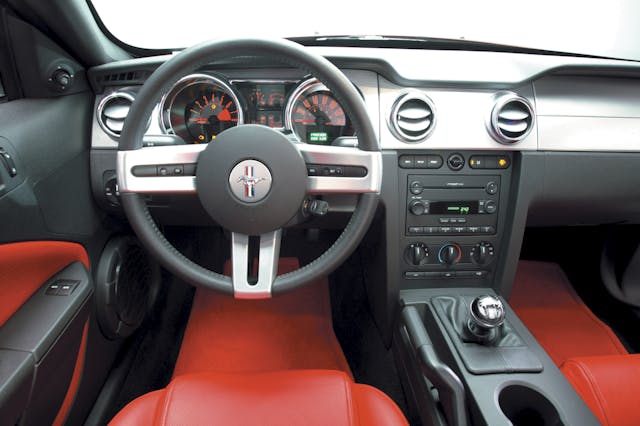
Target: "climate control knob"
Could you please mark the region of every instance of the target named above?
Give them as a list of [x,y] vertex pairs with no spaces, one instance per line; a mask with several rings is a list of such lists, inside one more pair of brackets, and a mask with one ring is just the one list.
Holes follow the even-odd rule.
[[428,203],[421,200],[413,200],[409,205],[409,209],[410,213],[417,216],[422,215],[428,213]]
[[448,265],[453,265],[458,263],[461,259],[462,255],[462,251],[461,247],[457,244],[452,242],[448,242],[443,245],[440,249],[438,253],[438,259],[441,264]]
[[487,264],[491,262],[495,253],[493,245],[489,242],[485,241],[481,241],[474,246],[470,252],[471,261],[478,265],[483,265]]
[[429,252],[428,248],[425,243],[417,242],[409,245],[405,250],[405,260],[410,264],[414,266],[419,266],[424,265],[428,263]]

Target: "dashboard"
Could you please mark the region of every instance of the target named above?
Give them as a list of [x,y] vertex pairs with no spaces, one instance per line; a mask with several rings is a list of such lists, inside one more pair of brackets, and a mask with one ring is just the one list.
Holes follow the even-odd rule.
[[[640,65],[635,62],[579,57],[509,53],[334,47],[310,47],[336,64],[360,92],[382,148],[383,174],[381,196],[386,249],[386,279],[401,288],[456,286],[491,286],[495,288],[512,281],[525,227],[640,222]],[[287,135],[292,143],[329,145],[342,148],[346,159],[357,146],[357,136],[340,103],[325,86],[296,69],[285,67],[267,59],[253,61],[248,59],[208,65],[185,77],[159,96],[143,141],[144,146],[214,143],[218,134],[228,128],[247,123],[269,126]],[[92,186],[96,199],[105,208],[118,212],[115,172],[115,154],[126,113],[143,82],[169,55],[111,63],[90,69],[89,78],[96,92],[92,137]],[[197,200],[151,193],[146,201],[158,221],[168,224],[192,223],[199,216]],[[352,195],[334,194],[320,197],[328,204],[328,215],[353,212],[358,197]],[[312,227],[325,227],[330,222],[309,219]]]

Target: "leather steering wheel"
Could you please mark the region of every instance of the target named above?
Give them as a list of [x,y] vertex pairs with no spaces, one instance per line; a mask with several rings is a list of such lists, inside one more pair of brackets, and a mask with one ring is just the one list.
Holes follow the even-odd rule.
[[[333,271],[352,253],[364,236],[375,214],[381,184],[382,162],[378,141],[360,94],[342,72],[327,60],[292,42],[284,40],[232,39],[208,42],[186,49],[159,67],[146,81],[137,95],[124,124],[117,157],[117,177],[122,204],[131,226],[147,249],[170,271],[191,284],[233,295],[238,298],[265,298],[297,288]],[[179,79],[214,60],[242,57],[265,56],[299,68],[315,77],[329,88],[351,119],[357,134],[358,148],[310,145],[292,142],[282,133],[266,126],[238,125],[219,134],[214,142],[207,145],[180,145],[144,147],[142,143],[148,119],[161,97]],[[152,219],[141,194],[150,193],[196,193],[205,210],[220,226],[232,232],[232,277],[221,275],[200,266],[185,257],[169,243]],[[325,194],[330,193],[359,193],[357,206],[349,222],[338,239],[326,252],[309,264],[288,274],[277,276],[281,230],[299,211],[307,194]],[[366,170],[365,177],[329,176],[308,176],[307,164],[334,166],[355,166]],[[259,237],[258,266],[258,280],[254,283],[249,280],[249,236]],[[146,167],[184,165],[184,174],[179,176],[149,176],[139,172]]]

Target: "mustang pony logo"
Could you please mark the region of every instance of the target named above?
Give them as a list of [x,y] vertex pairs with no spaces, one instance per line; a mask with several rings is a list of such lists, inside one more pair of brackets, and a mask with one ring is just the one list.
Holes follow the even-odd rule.
[[267,179],[263,177],[254,177],[254,166],[245,166],[244,175],[239,178],[237,182],[243,184],[245,189],[244,193],[245,197],[250,198],[255,198],[255,185]]

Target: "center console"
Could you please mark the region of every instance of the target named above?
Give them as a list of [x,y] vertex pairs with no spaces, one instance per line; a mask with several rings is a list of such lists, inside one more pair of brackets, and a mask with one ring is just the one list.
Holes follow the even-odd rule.
[[536,340],[506,302],[515,270],[507,271],[517,261],[518,235],[522,235],[526,210],[522,211],[522,184],[519,173],[522,159],[519,153],[506,151],[416,151],[398,152],[397,159],[399,215],[392,215],[397,221],[397,250],[389,263],[397,267],[390,268],[399,291],[399,304],[395,311],[398,319],[393,335],[393,345],[411,413],[415,423],[441,425],[597,425],[598,421]]
[[414,288],[450,286],[490,286],[495,278],[496,260],[501,254],[501,239],[506,217],[513,159],[511,153],[430,151],[422,153],[400,154],[399,159],[399,192],[402,196],[403,226],[399,251],[403,288]]

